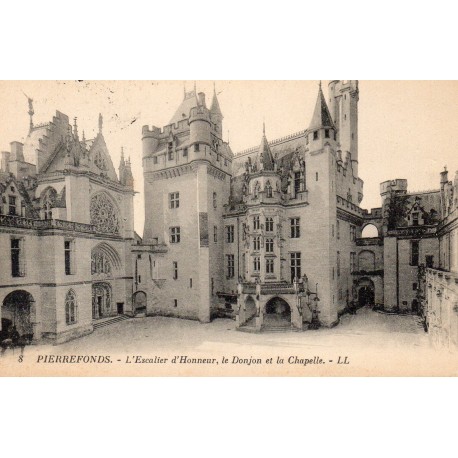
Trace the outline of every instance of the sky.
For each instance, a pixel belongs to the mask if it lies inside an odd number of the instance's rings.
[[[368,209],[380,206],[379,184],[387,179],[407,178],[410,191],[439,189],[439,173],[447,166],[450,180],[458,167],[458,87],[458,81],[359,81],[359,176],[364,182],[364,198],[360,206]],[[167,124],[183,98],[184,86],[188,91],[193,88],[195,81],[0,81],[0,151],[8,151],[10,141],[24,141],[28,132],[29,120],[26,94],[34,100],[34,123],[49,122],[57,109],[72,118],[77,117],[79,132],[85,131],[86,138],[93,138],[98,130],[98,113],[102,113],[104,120],[104,135],[116,169],[119,164],[121,146],[131,159],[137,194],[134,199],[135,229],[142,236],[144,207],[143,194],[141,129],[143,125],[162,127]],[[196,81],[197,92],[206,92],[207,103],[209,107],[215,85],[224,119],[223,123],[224,139],[229,140],[233,153],[260,144],[263,122],[265,122],[267,139],[272,140],[307,128],[313,112],[318,91],[319,81]],[[326,97],[328,81],[322,81],[323,89]]]

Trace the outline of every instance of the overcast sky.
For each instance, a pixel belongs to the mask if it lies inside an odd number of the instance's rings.
[[[379,183],[388,179],[407,178],[410,190],[435,189],[439,187],[439,174],[445,165],[454,173],[458,168],[457,140],[458,124],[458,83],[443,81],[360,81],[359,122],[359,173],[364,182],[363,209],[380,206]],[[49,122],[57,109],[72,118],[78,117],[79,132],[85,131],[87,138],[92,138],[98,130],[98,112],[104,115],[104,135],[115,166],[118,167],[121,145],[132,161],[136,189],[139,193],[135,197],[135,227],[139,234],[143,234],[143,185],[141,161],[141,127],[146,124],[161,127],[168,123],[182,99],[184,83],[188,91],[192,89],[194,81],[153,82],[149,81],[81,82],[68,81],[46,82],[0,82],[0,150],[9,150],[9,142],[15,140],[24,141],[29,126],[28,105],[24,92],[34,99],[34,123]],[[318,81],[216,81],[216,88],[224,117],[223,126],[225,140],[229,137],[233,152],[259,144],[262,133],[262,124],[265,119],[267,136],[270,140],[308,128],[318,92]],[[205,92],[209,106],[213,91],[213,81],[197,81],[197,90]],[[327,81],[323,81],[323,89],[327,96]]]

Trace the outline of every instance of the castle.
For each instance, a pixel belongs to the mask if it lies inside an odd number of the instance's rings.
[[[315,105],[304,130],[276,140],[269,140],[266,126],[260,127],[260,144],[235,154],[223,137],[223,114],[215,91],[209,104],[204,93],[187,92],[169,123],[163,128],[144,126],[142,132],[145,214],[143,238],[133,231],[133,179],[129,161],[122,158],[117,177],[104,142],[100,117],[98,136],[93,140],[79,139],[76,120],[72,128],[67,117],[59,112],[49,125],[34,126],[31,111],[30,132],[24,145],[13,141],[10,152],[3,153],[0,180],[3,208],[0,218],[0,240],[3,252],[11,252],[10,263],[0,273],[0,301],[2,305],[2,329],[16,321],[35,337],[62,341],[89,332],[105,320],[139,314],[172,316],[208,322],[218,316],[234,316],[237,329],[257,332],[268,329],[303,330],[337,325],[342,314],[364,305],[425,316],[425,325],[441,329],[439,338],[458,342],[457,313],[449,314],[447,337],[441,335],[444,326],[436,321],[437,309],[454,307],[458,299],[456,274],[458,258],[457,176],[452,183],[444,170],[441,175],[440,190],[409,194],[406,179],[391,180],[381,184],[382,206],[369,211],[362,209],[363,183],[358,173],[358,81],[330,81],[327,99],[320,84]],[[434,305],[427,292],[446,289],[447,302]],[[446,280],[434,272],[456,272]]]

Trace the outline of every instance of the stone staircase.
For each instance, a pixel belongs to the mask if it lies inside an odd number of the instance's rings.
[[[118,322],[126,320],[132,318],[126,315],[118,315],[116,316],[111,317],[104,319],[98,320],[93,322],[93,326],[94,330],[103,327],[111,325]]]

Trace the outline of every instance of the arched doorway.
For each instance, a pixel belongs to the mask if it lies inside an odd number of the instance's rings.
[[[363,307],[367,305],[371,306],[375,305],[375,289],[373,281],[367,278],[360,280],[358,284],[358,303],[359,307]]]
[[[265,307],[264,324],[265,327],[290,327],[291,323],[291,309],[288,303],[283,299],[279,297],[273,297],[267,302]]]
[[[111,284],[103,282],[93,284],[92,289],[92,318],[95,319],[103,318],[109,316],[113,314],[111,286]]]
[[[136,313],[141,312],[146,312],[147,304],[147,298],[146,293],[142,291],[139,291],[135,293],[133,297],[134,307]]]
[[[30,340],[33,336],[33,332],[32,317],[35,312],[34,307],[35,302],[33,296],[25,290],[17,290],[8,294],[3,301],[1,313],[2,318],[1,323],[2,324],[0,341],[8,337],[8,332],[9,334],[14,327],[20,336],[27,336]]]

